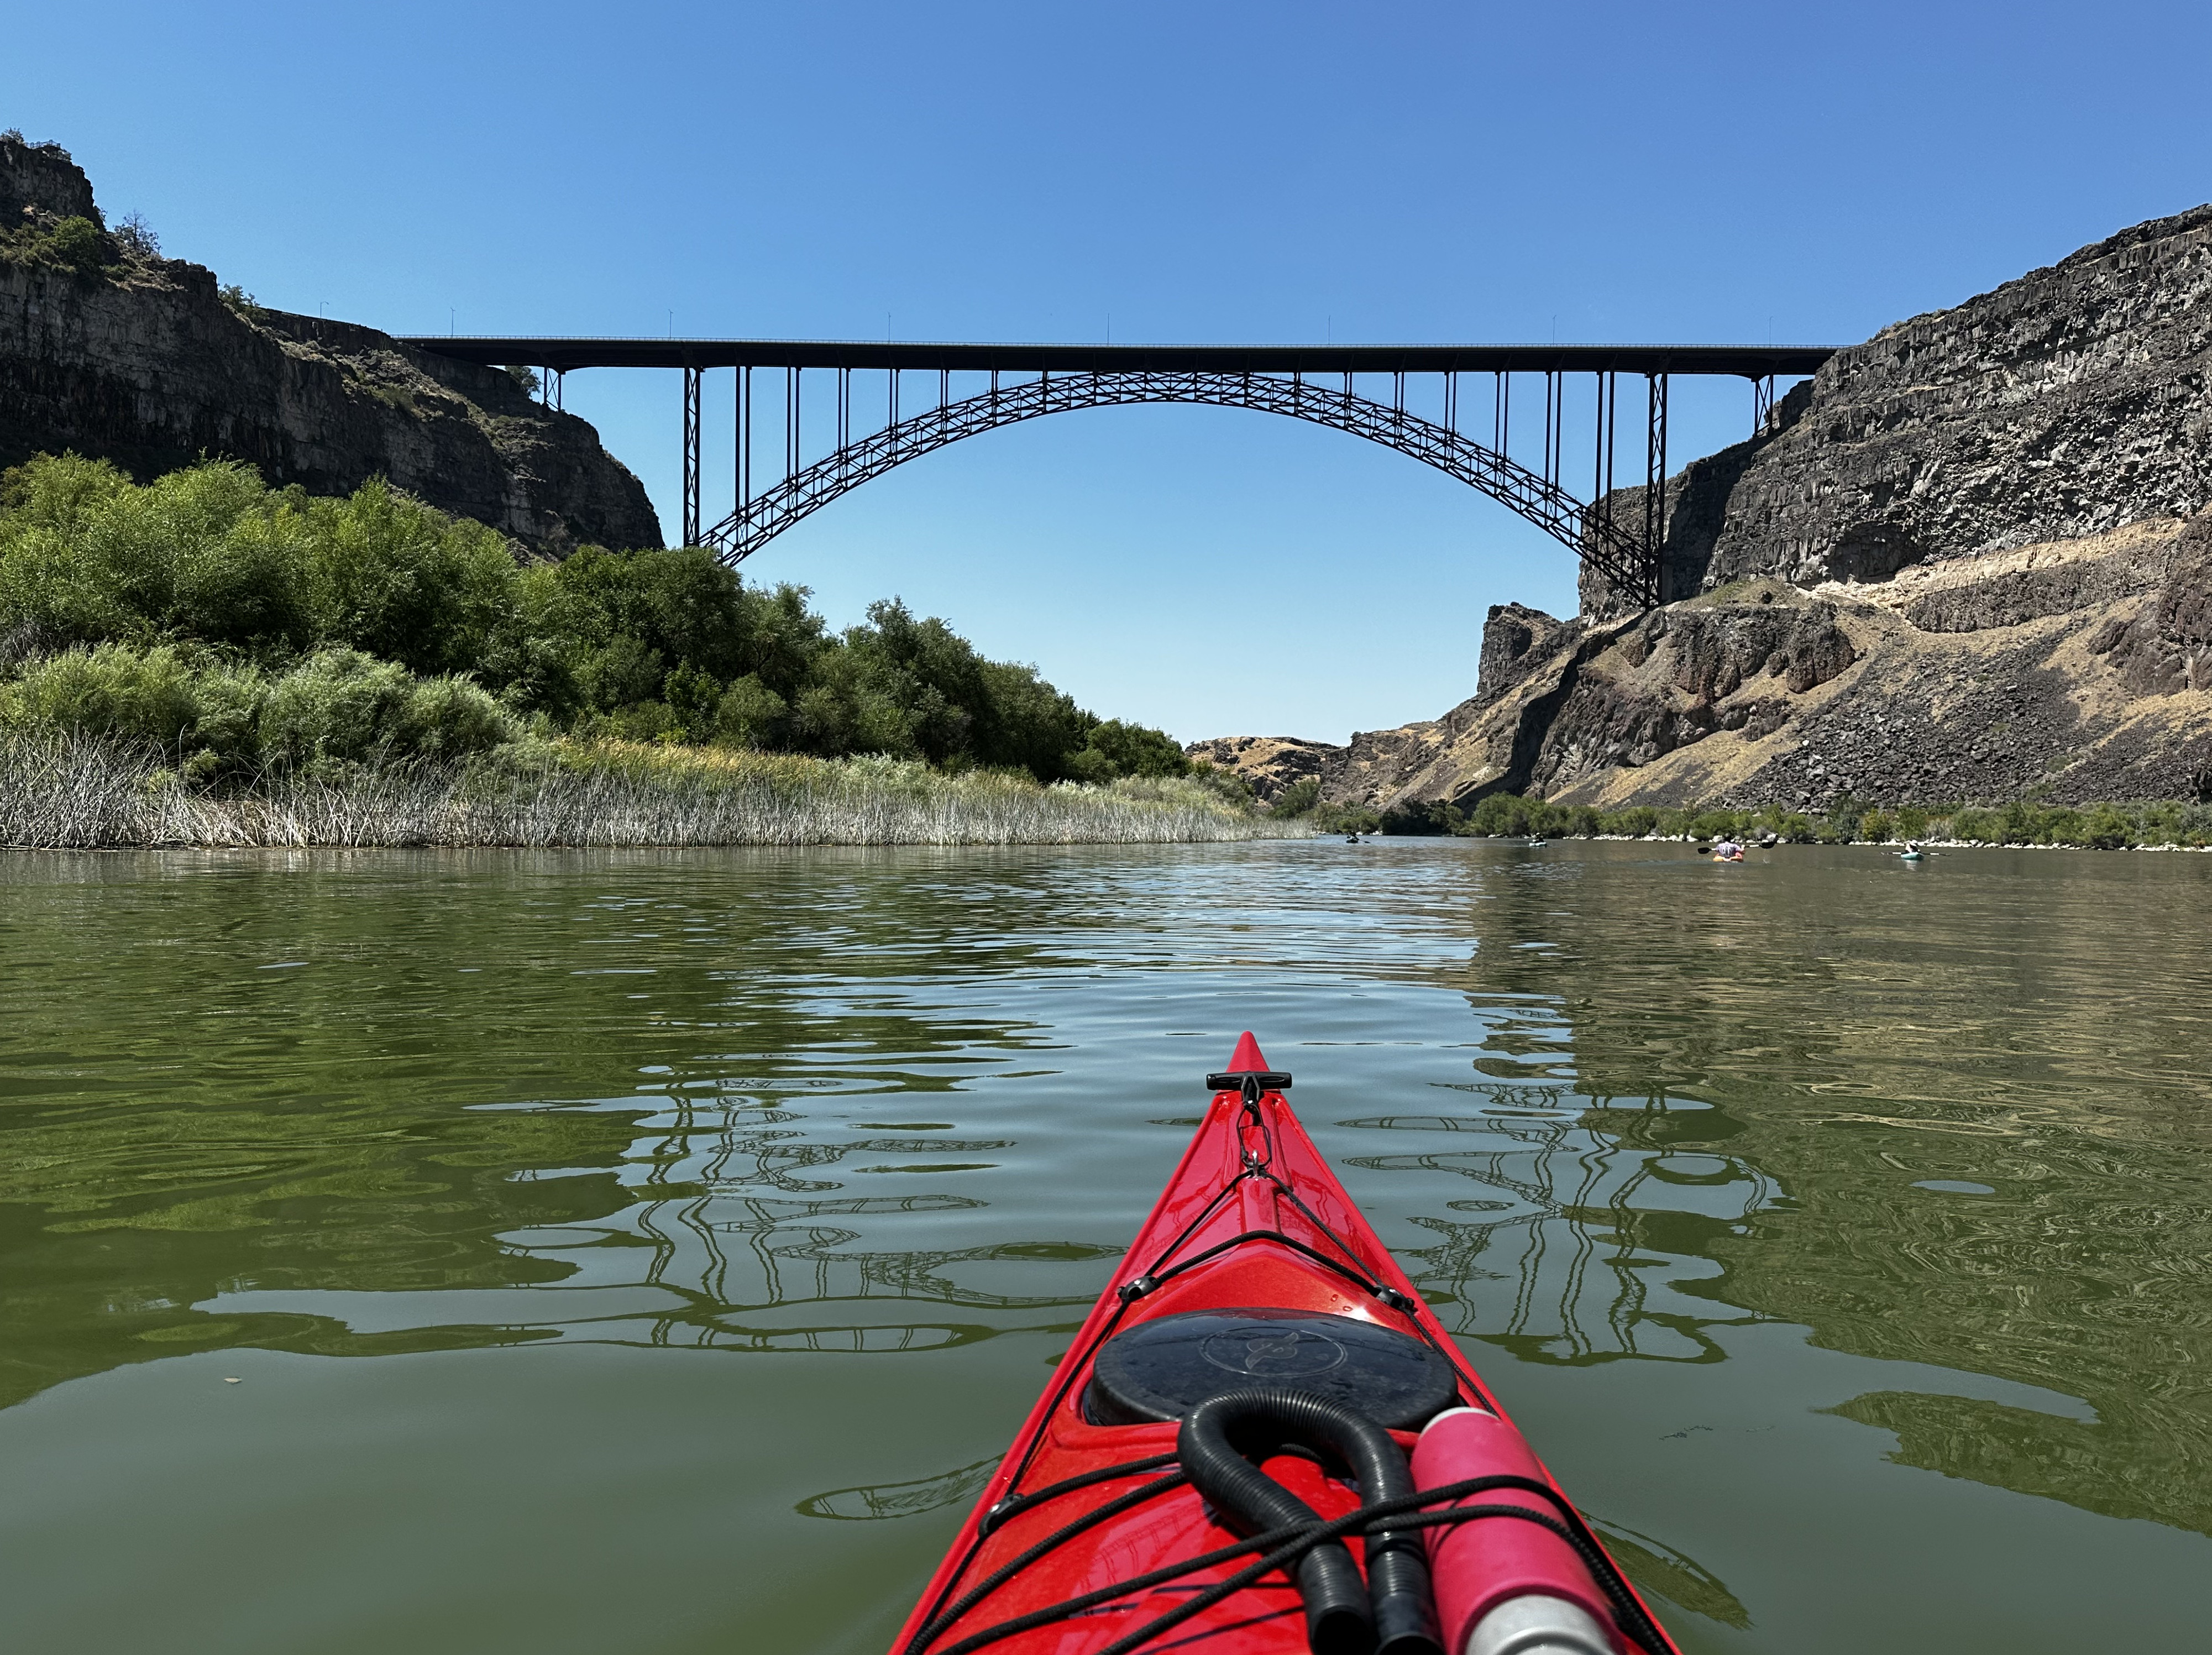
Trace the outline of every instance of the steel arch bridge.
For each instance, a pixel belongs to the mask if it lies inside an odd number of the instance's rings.
[[[1661,601],[1668,468],[1667,390],[1674,374],[1735,375],[1753,384],[1754,430],[1771,405],[1775,378],[1811,373],[1833,352],[1823,347],[1638,346],[1050,346],[476,337],[410,338],[404,343],[444,356],[541,368],[546,403],[558,407],[566,372],[589,366],[672,367],[684,372],[684,544],[709,545],[733,566],[822,506],[890,469],[963,438],[1042,416],[1085,408],[1158,402],[1246,408],[1325,425],[1389,447],[1469,485],[1544,529],[1622,594],[1645,606]],[[734,509],[719,523],[703,524],[700,509],[705,374],[720,366],[734,368]],[[1643,450],[1642,500],[1629,520],[1615,516],[1619,379],[1644,379]],[[1563,480],[1569,377],[1591,376],[1589,495],[1578,498]],[[803,456],[802,394],[809,371],[835,373],[834,439],[827,453]],[[1522,443],[1536,465],[1514,457],[1510,418],[1516,376],[1542,379],[1541,444]],[[1461,429],[1461,393],[1468,374],[1489,375],[1492,408],[1486,442]],[[884,374],[883,423],[854,435],[854,373]],[[936,380],[934,403],[910,414],[902,407],[902,375],[926,374]],[[763,421],[753,378],[759,370],[781,371],[780,415]],[[781,471],[756,490],[753,472],[764,435],[781,436]],[[1436,375],[1435,417],[1407,410],[1407,379]],[[1389,400],[1364,394],[1360,380],[1388,376]]]

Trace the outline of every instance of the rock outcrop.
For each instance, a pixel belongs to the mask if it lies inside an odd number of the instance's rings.
[[[1328,800],[1390,809],[1442,801],[1465,806],[1498,789],[1597,804],[1822,804],[1844,794],[1878,802],[2212,796],[2212,205],[2137,227],[1949,311],[1912,319],[1838,355],[1784,399],[1756,437],[1692,464],[1668,483],[1662,606],[1641,616],[1586,568],[1575,621],[1508,605],[1490,611],[1475,695],[1445,716],[1312,751]],[[1641,489],[1613,496],[1616,517],[1641,517]]]
[[[1192,744],[1186,750],[1187,758],[1238,774],[1253,787],[1255,797],[1261,804],[1270,804],[1285,789],[1306,779],[1322,781],[1328,759],[1344,750],[1330,745],[1297,738],[1244,736],[1217,739]]]
[[[1911,563],[2101,533],[2137,520],[2188,518],[2212,502],[2212,204],[2136,227],[1954,308],[1901,322],[1831,359],[1814,379],[1802,415],[1762,447],[1733,488],[1702,581],[1706,588],[1760,574],[1798,582],[1885,581]]]
[[[62,149],[0,137],[0,466],[65,448],[112,459],[143,480],[208,455],[249,461],[271,483],[337,494],[380,475],[441,508],[482,520],[534,551],[559,556],[583,543],[628,547],[660,545],[660,525],[638,479],[604,450],[586,421],[542,407],[511,374],[416,351],[373,329],[265,309],[221,288],[207,268],[161,257],[143,230],[108,231],[85,175]]]

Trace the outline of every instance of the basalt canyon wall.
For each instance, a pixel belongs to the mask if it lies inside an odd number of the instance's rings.
[[[586,542],[625,548],[660,545],[660,526],[638,478],[605,452],[586,421],[542,407],[511,374],[417,351],[374,329],[263,308],[223,291],[206,267],[161,257],[143,232],[108,229],[85,173],[56,145],[31,143],[0,137],[0,466],[64,449],[111,459],[142,480],[208,456],[249,461],[271,483],[338,494],[380,475],[441,508],[485,522],[533,551],[557,556]]]
[[[1564,621],[1511,604],[1490,611],[1474,695],[1440,719],[1328,744],[1237,737],[1198,744],[1190,751],[1249,776],[1264,798],[1310,774],[1328,801],[1390,808],[1439,800],[1465,806],[1501,789],[1590,804],[1823,804],[1844,794],[1875,802],[2212,797],[2212,205],[2136,227],[1952,309],[1906,320],[1837,356],[1784,400],[1758,437],[1692,464],[1669,483],[1663,605],[1640,615],[1586,571],[1579,617]],[[1634,521],[1641,490],[1616,496],[1615,512]]]

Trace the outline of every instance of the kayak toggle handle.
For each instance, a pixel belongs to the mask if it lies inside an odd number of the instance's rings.
[[[1410,1315],[1415,1309],[1415,1301],[1408,1296],[1389,1286],[1379,1286],[1374,1288],[1372,1295],[1376,1300],[1392,1310]]]
[[[1150,1275],[1142,1275],[1130,1281],[1117,1290],[1117,1296],[1123,1304],[1130,1303],[1150,1293],[1160,1285],[1158,1278]]]
[[[1291,1073],[1276,1071],[1243,1071],[1209,1074],[1205,1080],[1208,1090],[1216,1092],[1226,1091],[1241,1092],[1248,1102],[1255,1102],[1264,1092],[1289,1090],[1293,1083]]]

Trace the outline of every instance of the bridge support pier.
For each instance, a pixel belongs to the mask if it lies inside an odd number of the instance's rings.
[[[1647,465],[1642,538],[1650,569],[1650,588],[1648,601],[1654,605],[1667,601],[1663,551],[1667,522],[1668,375],[1661,373],[1647,375]]]
[[[702,538],[702,409],[703,370],[687,364],[684,368],[683,459],[683,545],[698,545]]]

